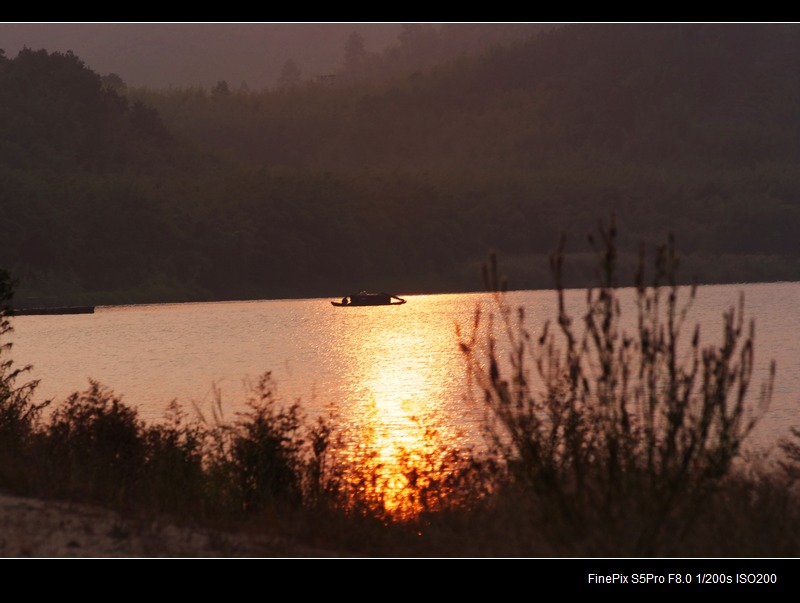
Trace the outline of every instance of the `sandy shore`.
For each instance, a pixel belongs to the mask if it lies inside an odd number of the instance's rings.
[[[109,510],[88,505],[33,499],[0,493],[0,558],[68,558],[191,557],[335,557],[329,552],[291,545],[278,538],[263,535],[253,536],[182,527],[159,522],[126,519]]]

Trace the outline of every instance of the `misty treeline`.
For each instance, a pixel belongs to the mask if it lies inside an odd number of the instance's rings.
[[[490,249],[502,257],[513,287],[551,287],[547,256],[567,232],[573,273],[565,275],[568,286],[583,286],[591,263],[582,238],[601,217],[613,212],[627,238],[618,245],[635,253],[638,242],[662,240],[672,231],[684,255],[684,275],[707,283],[800,279],[800,71],[800,26],[789,24],[575,24],[533,34],[529,38],[421,69],[392,69],[393,54],[368,57],[358,78],[344,70],[336,77],[256,92],[228,86],[160,90],[125,87],[123,74],[97,75],[75,55],[26,49],[0,61],[0,263],[19,279],[18,296],[53,296],[97,303],[341,295],[353,289],[376,288],[402,293],[480,290],[480,264]]]

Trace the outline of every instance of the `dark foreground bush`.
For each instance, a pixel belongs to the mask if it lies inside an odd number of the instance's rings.
[[[30,400],[37,385],[36,381],[18,383],[32,367],[28,366],[21,367],[15,366],[10,356],[12,343],[5,340],[13,330],[9,317],[13,295],[14,282],[7,271],[0,269],[0,488],[5,484],[22,485],[27,478],[22,459],[26,453],[34,429],[43,405],[34,405]]]
[[[135,411],[98,383],[93,382],[85,392],[72,394],[66,401],[56,407],[49,421],[38,434],[43,457],[40,462],[49,465],[48,481],[55,494],[69,498],[86,497],[90,500],[98,500],[119,506],[124,504],[136,491],[142,482],[146,457],[144,428]]]

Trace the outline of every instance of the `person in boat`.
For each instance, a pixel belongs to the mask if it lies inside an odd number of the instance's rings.
[[[347,296],[344,296],[341,301],[342,305],[348,305],[349,301]]]

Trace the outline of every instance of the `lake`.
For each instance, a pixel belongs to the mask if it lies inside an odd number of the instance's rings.
[[[390,307],[333,307],[328,299],[275,300],[98,307],[94,314],[14,317],[11,357],[17,365],[32,364],[31,378],[40,379],[36,399],[64,400],[70,393],[87,389],[91,378],[112,390],[149,422],[161,421],[169,403],[175,399],[191,412],[209,416],[217,400],[227,420],[243,410],[250,386],[269,371],[281,401],[296,402],[310,417],[335,410],[337,427],[350,433],[370,433],[370,443],[388,454],[399,446],[412,447],[434,429],[440,441],[455,445],[475,443],[485,414],[479,404],[470,401],[464,360],[457,344],[456,325],[469,330],[477,306],[488,312],[494,307],[490,294],[406,295],[407,304]],[[745,315],[756,320],[755,369],[751,392],[754,399],[771,359],[777,361],[777,375],[772,403],[753,436],[754,445],[768,449],[793,426],[800,426],[800,342],[800,283],[702,286],[687,320],[702,325],[701,340],[706,344],[721,343],[723,311],[737,304],[740,292],[745,295]],[[537,334],[545,320],[556,317],[555,291],[519,291],[508,294],[511,304],[525,306],[531,332]],[[567,297],[576,310],[584,306],[585,292],[575,290]]]

